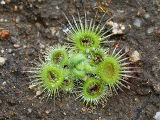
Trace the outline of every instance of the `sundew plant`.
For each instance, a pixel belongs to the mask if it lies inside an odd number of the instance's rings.
[[[46,51],[44,56],[45,60],[44,60],[34,68],[34,71],[29,71],[33,73],[34,82],[32,80],[32,84],[38,87],[41,91],[41,92],[46,94],[48,98],[54,97],[61,92],[74,93],[77,95],[76,100],[81,99],[85,105],[97,105],[106,101],[108,97],[112,94],[118,94],[118,89],[123,91],[121,87],[126,87],[125,84],[129,83],[125,78],[133,77],[131,73],[135,72],[131,66],[127,56],[126,55],[127,53],[123,53],[123,49],[119,50],[115,47],[112,51],[111,49],[102,47],[104,43],[107,44],[108,42],[108,38],[114,34],[109,34],[113,28],[106,30],[106,24],[101,23],[105,15],[104,14],[98,24],[92,19],[88,20],[85,13],[83,20],[78,13],[78,18],[76,18],[71,14],[71,20],[64,14],[65,17],[68,22],[69,27],[67,28],[69,32],[66,32],[66,39],[68,40],[68,44],[63,46],[59,45],[54,46],[49,49],[49,51]]]

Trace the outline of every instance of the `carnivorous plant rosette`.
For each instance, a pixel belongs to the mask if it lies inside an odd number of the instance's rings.
[[[109,94],[113,91],[117,92],[117,88],[121,90],[121,86],[126,87],[123,82],[128,83],[125,77],[133,77],[129,73],[139,72],[131,70],[134,67],[130,67],[130,62],[126,62],[128,59],[128,57],[125,57],[126,53],[122,53],[122,49],[116,53],[116,47],[110,55],[107,49],[102,48],[101,43],[104,43],[107,38],[114,34],[105,35],[113,29],[106,30],[106,24],[101,25],[101,22],[104,17],[103,15],[101,19],[98,24],[92,19],[89,21],[86,17],[86,11],[85,13],[84,22],[78,13],[78,21],[72,14],[72,20],[69,20],[65,14],[65,17],[69,24],[69,30],[67,33],[67,39],[71,44],[66,47],[59,45],[50,48],[50,50],[45,53],[45,61],[41,64],[36,67],[34,73],[33,77],[35,80],[35,84],[41,88],[42,92],[46,93],[48,97],[55,96],[58,91],[60,90],[71,93],[78,93],[76,99],[81,98],[86,105],[91,104],[97,105],[101,103],[107,99]]]

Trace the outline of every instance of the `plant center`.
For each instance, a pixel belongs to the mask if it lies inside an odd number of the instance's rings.
[[[63,54],[60,52],[56,54],[54,59],[55,63],[60,63],[61,62],[63,58]]]
[[[83,66],[84,68],[83,63],[81,63],[77,65],[76,68],[76,69],[81,71],[82,69],[83,71]]]
[[[93,60],[94,62],[98,64],[99,63],[102,61],[102,56],[98,54],[95,54]]]
[[[55,74],[54,73],[50,71],[49,74],[49,79],[51,82],[55,82],[56,80]]]
[[[70,84],[70,80],[65,79],[63,84],[67,86]]]
[[[88,90],[88,93],[92,95],[93,95],[100,91],[100,87],[96,84],[92,85]]]
[[[103,69],[103,71],[104,75],[108,78],[111,78],[113,76],[114,72],[114,68],[112,64],[110,63],[106,63]]]
[[[86,47],[91,47],[93,45],[93,41],[92,38],[88,37],[83,37],[81,40],[81,44]]]

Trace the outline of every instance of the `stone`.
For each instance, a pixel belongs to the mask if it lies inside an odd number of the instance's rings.
[[[36,94],[38,96],[42,94],[42,92],[41,91],[37,91]]]
[[[156,112],[156,115],[154,117],[155,120],[160,120],[160,112]]]
[[[20,45],[18,44],[14,44],[15,49],[16,48],[20,48]]]
[[[31,113],[32,111],[32,109],[30,108],[28,108],[28,112]]]
[[[5,80],[2,84],[2,86],[5,86],[7,84]]]
[[[139,19],[135,19],[134,23],[133,24],[137,27],[141,27],[142,21]]]
[[[141,58],[139,52],[137,50],[135,51],[131,54],[131,58],[129,59],[133,62],[136,62],[140,60],[141,60]]]
[[[8,49],[8,53],[10,54],[14,51],[12,49]]]
[[[2,5],[5,5],[7,3],[3,0],[1,2]]]
[[[147,19],[151,16],[147,13],[143,15],[145,16],[144,17]]]
[[[0,57],[0,66],[3,66],[5,63],[7,59],[3,57]]]
[[[21,19],[20,16],[17,16],[15,20],[17,22],[15,23],[19,23]]]
[[[113,34],[124,34],[125,28],[125,26],[123,24],[114,22],[112,21],[110,21],[106,23],[107,25],[112,26],[113,29],[112,30]]]
[[[151,27],[147,29],[147,33],[150,34],[154,31],[154,27]]]
[[[46,110],[45,113],[48,114],[52,111]]]

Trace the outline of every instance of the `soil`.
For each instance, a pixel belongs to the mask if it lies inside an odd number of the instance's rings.
[[[0,120],[60,120],[64,119],[65,120],[153,120],[156,112],[160,111],[160,2],[157,0],[108,0],[105,6],[106,1],[100,4],[95,0],[15,0],[6,0],[5,4],[0,3],[0,31],[4,30],[8,30],[10,34],[2,39],[2,35],[0,41],[0,56],[6,58],[5,64],[0,66]],[[53,99],[48,101],[44,100],[41,100],[41,96],[35,98],[36,91],[28,89],[31,80],[27,77],[31,75],[23,72],[23,68],[34,66],[34,62],[39,60],[39,57],[42,57],[42,52],[45,51],[48,46],[54,46],[58,43],[63,45],[65,41],[65,36],[63,31],[66,27],[60,23],[68,24],[63,14],[64,11],[69,17],[69,13],[77,15],[77,8],[81,15],[84,16],[84,10],[86,10],[88,14],[87,18],[93,18],[98,10],[98,16],[102,16],[106,12],[106,16],[103,20],[103,22],[114,15],[112,22],[122,23],[126,29],[122,35],[115,35],[110,38],[111,40],[115,40],[115,42],[110,44],[111,48],[119,43],[119,48],[131,49],[131,51],[128,55],[130,56],[133,51],[138,51],[141,60],[133,64],[141,67],[142,73],[138,74],[136,73],[133,75],[142,79],[135,79],[131,78],[127,80],[132,84],[127,85],[132,89],[130,90],[123,88],[124,92],[118,91],[118,95],[111,96],[104,105],[100,105],[96,107],[85,107],[81,100],[75,100],[75,96],[63,93],[58,97],[56,97],[55,104]],[[136,26],[134,23],[136,19],[140,20],[140,24]]]

